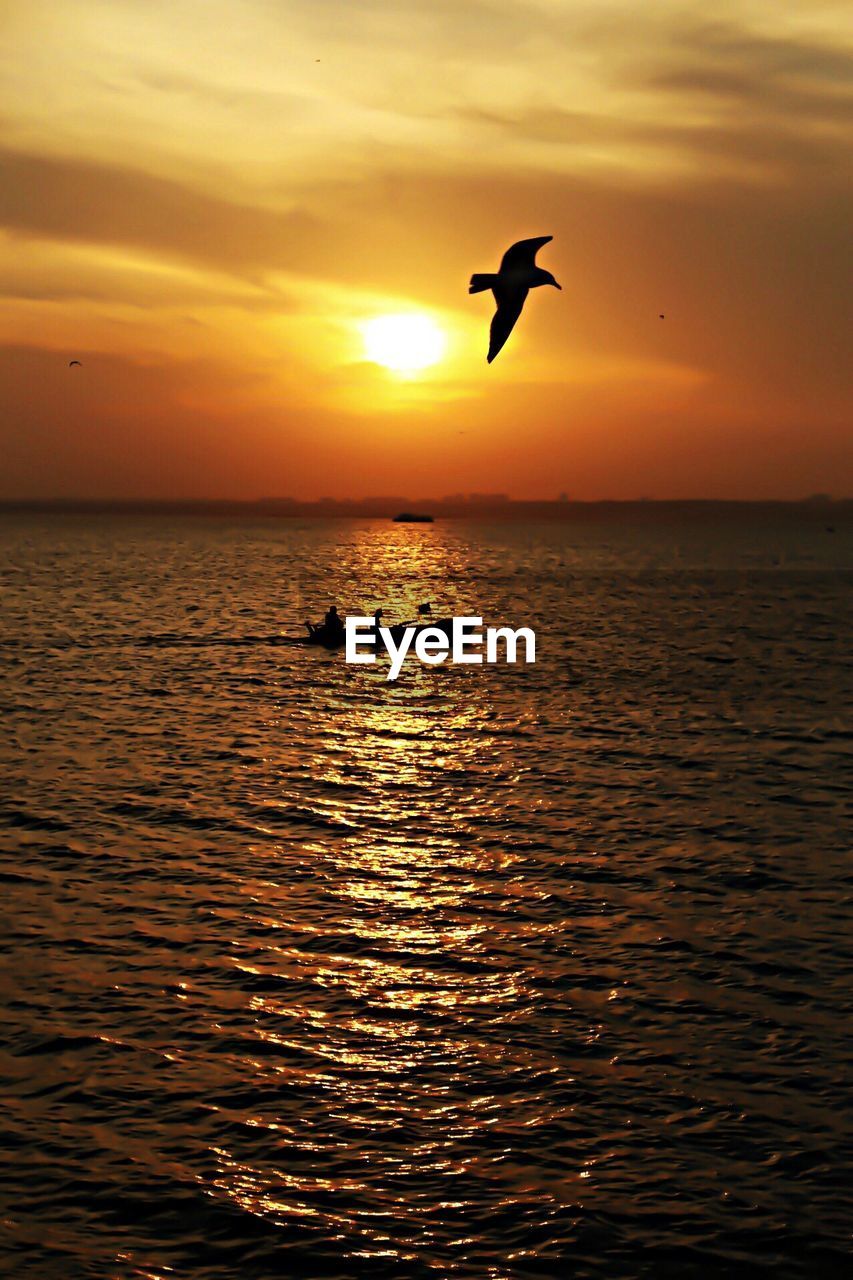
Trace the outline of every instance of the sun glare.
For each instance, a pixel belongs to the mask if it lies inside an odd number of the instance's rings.
[[[366,355],[369,360],[395,372],[414,372],[435,364],[443,355],[446,345],[446,336],[432,319],[424,314],[410,314],[383,315],[366,323],[362,326]]]

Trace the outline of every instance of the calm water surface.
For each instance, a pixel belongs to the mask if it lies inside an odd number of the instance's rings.
[[[282,522],[4,517],[0,521],[2,608],[0,863],[3,920],[2,1055],[5,1142],[0,1163],[4,1273],[23,1278],[431,1278],[841,1276],[849,1245],[849,976],[849,672],[851,529],[795,520],[650,516],[535,526],[447,522],[421,528],[368,521]],[[472,613],[538,629],[536,667],[406,667],[394,686],[382,667],[348,667],[341,656],[276,643],[329,605],[405,619],[424,598],[440,613]]]

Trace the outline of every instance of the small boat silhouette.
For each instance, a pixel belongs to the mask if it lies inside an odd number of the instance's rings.
[[[404,512],[393,517],[393,522],[420,523],[430,523],[434,522],[434,517],[429,514],[423,514],[408,512]]]
[[[324,626],[315,626],[309,636],[294,638],[289,642],[320,646],[329,649],[338,649],[345,645],[345,633],[341,630],[330,630]],[[414,627],[415,634],[413,639],[424,630],[439,629],[451,640],[453,632],[453,618],[443,618],[436,621],[421,625],[410,623],[393,624],[389,629],[395,645],[399,646],[408,627]],[[384,641],[378,635],[374,635],[373,645],[383,645]],[[369,639],[361,638],[359,642],[360,647],[371,643]]]

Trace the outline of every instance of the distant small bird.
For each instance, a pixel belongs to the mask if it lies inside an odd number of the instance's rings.
[[[659,319],[663,320],[664,318],[665,320],[665,316],[662,312],[659,316]]]
[[[523,240],[512,245],[503,256],[499,272],[495,274],[474,274],[470,279],[469,294],[489,290],[493,292],[497,306],[490,328],[490,342],[487,360],[490,364],[503,347],[520,315],[529,290],[547,284],[561,289],[552,274],[536,266],[535,257],[538,250],[554,238],[550,235]]]
[[[74,366],[78,366],[82,367],[81,362],[77,359],[69,361],[69,368]]]
[[[419,615],[425,615],[431,613],[431,602],[424,602],[419,605],[417,611]]]

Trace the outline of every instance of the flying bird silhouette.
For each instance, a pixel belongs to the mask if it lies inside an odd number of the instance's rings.
[[[78,366],[82,367],[81,362],[77,359],[69,361],[69,368],[74,366]]]
[[[521,312],[529,289],[548,284],[561,289],[552,274],[536,266],[535,257],[538,250],[554,238],[549,235],[518,241],[505,252],[498,274],[472,274],[469,287],[470,294],[491,290],[498,306],[491,323],[489,348],[487,359],[489,363],[493,361],[507,340]]]

